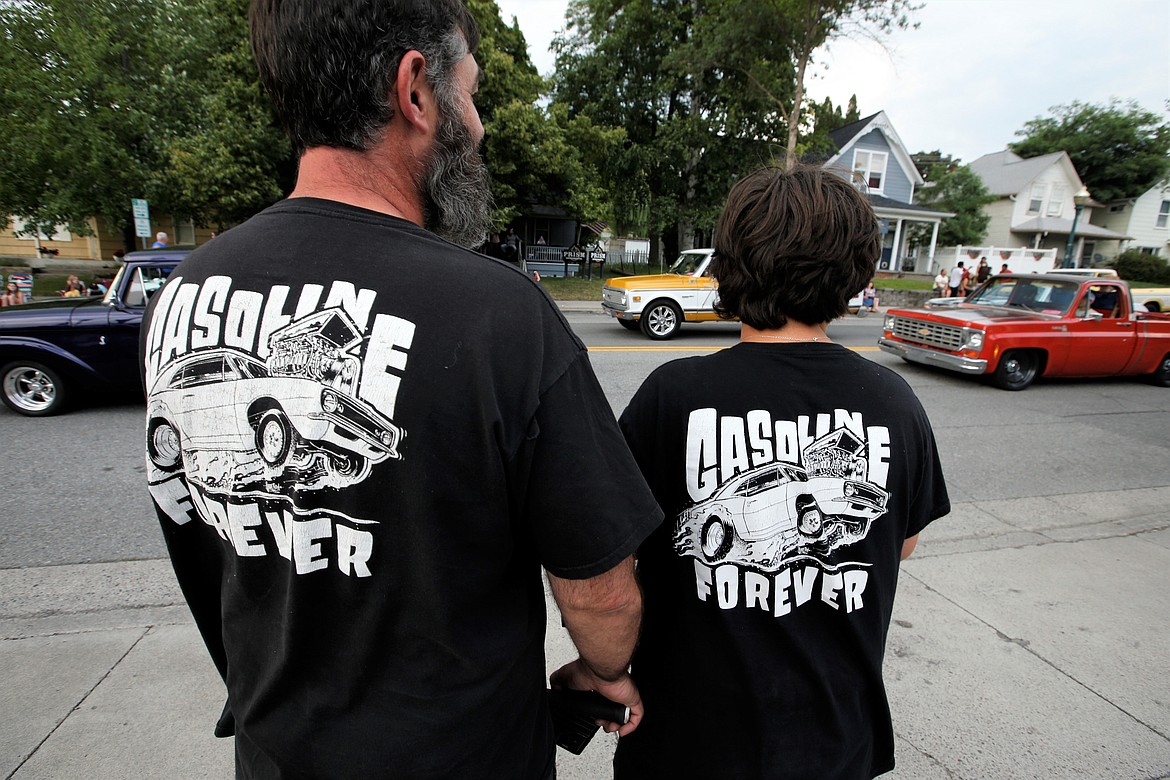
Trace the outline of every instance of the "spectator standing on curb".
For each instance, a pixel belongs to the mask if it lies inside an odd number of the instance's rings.
[[[298,181],[290,197],[194,251],[153,298],[142,331],[150,487],[178,580],[229,693],[218,734],[234,734],[238,777],[548,778],[556,771],[545,689],[543,568],[580,658],[555,673],[555,684],[598,691],[633,710],[626,734],[642,719],[641,701],[626,671],[642,613],[631,554],[662,517],[622,438],[581,343],[540,286],[513,268],[462,248],[482,244],[490,215],[487,174],[477,151],[483,131],[473,100],[479,79],[476,24],[462,0],[405,3],[322,0],[253,0],[250,12],[251,38],[260,76],[299,155]]]
[[[712,267],[720,289],[718,313],[741,318],[741,343],[719,353],[669,362],[650,375],[621,416],[621,428],[668,519],[639,550],[639,571],[645,594],[646,620],[631,671],[646,703],[647,717],[637,731],[618,742],[615,778],[870,778],[894,768],[893,733],[882,678],[882,659],[901,560],[911,553],[924,526],[950,511],[931,426],[918,400],[900,376],[830,341],[826,325],[846,312],[850,297],[873,273],[882,243],[871,206],[847,181],[823,169],[799,166],[788,171],[769,169],[747,176],[734,186],[716,226]],[[696,724],[718,725],[705,750],[694,749]]]
[[[958,261],[955,267],[950,272],[949,280],[948,297],[957,297],[961,295],[963,281],[967,273],[964,267],[964,261]]]

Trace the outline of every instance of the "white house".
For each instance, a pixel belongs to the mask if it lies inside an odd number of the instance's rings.
[[[968,165],[996,200],[983,208],[990,218],[985,241],[989,245],[1008,248],[1054,249],[1059,259],[1064,257],[1070,232],[1074,235],[1073,259],[1077,267],[1090,267],[1102,261],[1098,247],[1101,243],[1125,240],[1130,237],[1097,224],[1092,218],[1094,210],[1102,205],[1091,201],[1078,217],[1073,198],[1084,186],[1068,154],[1061,152],[1025,159],[1008,150],[982,156]]]
[[[939,225],[944,218],[954,217],[953,213],[917,206],[913,203],[916,188],[924,183],[906,148],[883,111],[828,133],[837,150],[822,164],[857,174],[867,186],[866,194],[883,226],[883,247],[878,269],[889,271],[925,271],[930,269],[936,247]],[[912,223],[925,223],[930,229],[930,243],[921,247],[911,245],[907,240],[907,227]]]
[[[1170,259],[1170,179],[1166,179],[1138,197],[1109,203],[1104,208],[1094,211],[1093,223],[1101,227],[1131,236],[1131,240],[1103,243],[1098,251],[1109,259],[1128,249],[1138,249],[1143,252]]]

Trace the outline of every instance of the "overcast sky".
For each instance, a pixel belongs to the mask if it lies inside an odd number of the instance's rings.
[[[1104,104],[1114,97],[1135,100],[1144,108],[1170,119],[1170,0],[928,0],[916,16],[919,29],[894,32],[886,50],[871,43],[843,40],[815,53],[820,65],[806,86],[811,97],[819,100],[826,96],[842,106],[855,93],[863,117],[883,109],[910,152],[939,149],[968,163],[984,154],[1004,149],[1027,120],[1047,114],[1050,107],[1076,100]],[[528,42],[532,60],[543,75],[555,67],[548,45],[555,33],[564,27],[565,0],[496,0],[507,23],[514,14]]]

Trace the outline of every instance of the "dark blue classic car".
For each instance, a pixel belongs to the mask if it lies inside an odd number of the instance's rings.
[[[130,252],[106,294],[102,297],[53,299],[0,309],[0,390],[4,404],[21,415],[46,416],[60,413],[73,401],[96,391],[129,392],[140,398],[142,391],[138,360],[139,332],[148,298],[161,286],[180,261],[190,253],[189,248]]]

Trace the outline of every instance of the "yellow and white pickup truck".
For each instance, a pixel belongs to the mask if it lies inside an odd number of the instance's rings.
[[[710,275],[708,269],[713,249],[707,248],[683,251],[665,274],[621,277],[608,280],[602,290],[602,307],[605,312],[616,319],[624,327],[631,330],[640,328],[647,337],[656,340],[670,339],[677,333],[683,322],[714,321],[719,319],[713,309],[717,294],[717,283]]]
[[[717,299],[717,281],[710,275],[709,268],[713,248],[684,250],[665,274],[612,278],[604,285],[602,293],[602,309],[628,330],[641,329],[646,336],[655,340],[666,340],[676,335],[683,322],[707,322],[720,320],[713,307]],[[848,311],[864,317],[867,311],[860,293],[849,300]]]

